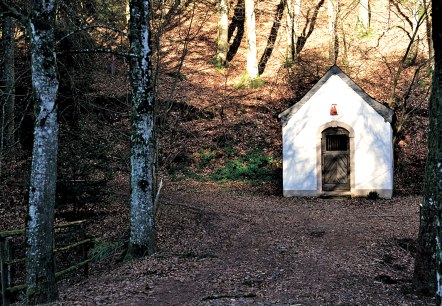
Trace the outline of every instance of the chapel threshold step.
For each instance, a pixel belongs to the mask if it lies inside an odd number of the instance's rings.
[[[351,192],[349,191],[329,191],[327,192],[323,192],[319,197],[319,198],[324,199],[350,199],[351,197]]]

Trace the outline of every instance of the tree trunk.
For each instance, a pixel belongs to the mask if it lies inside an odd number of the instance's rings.
[[[442,236],[441,222],[442,216],[442,34],[439,30],[442,26],[442,5],[440,1],[433,1],[433,39],[435,59],[435,68],[432,83],[432,91],[429,106],[428,150],[425,178],[424,198],[420,211],[420,224],[413,282],[417,290],[423,293],[432,294],[436,293],[437,305],[441,305],[442,285],[442,250],[441,246]]]
[[[359,31],[359,33],[365,35],[369,33],[370,29],[370,21],[371,13],[369,0],[360,0],[359,3],[359,13],[357,21],[357,28]]]
[[[287,0],[286,3],[286,38],[287,42],[286,47],[286,55],[285,62],[288,67],[292,66],[294,62],[294,49],[295,51],[294,42],[294,33],[293,24],[294,14],[293,9],[292,0]]]
[[[244,4],[244,0],[238,0],[236,5],[234,11],[231,22],[228,28],[228,41],[229,43],[236,29],[236,34],[234,38],[232,43],[230,44],[229,49],[227,55],[227,61],[231,61],[236,54],[238,50],[244,34],[245,12]]]
[[[314,30],[319,12],[325,1],[326,0],[319,0],[313,11],[313,12],[310,17],[310,10],[307,11],[307,14],[305,18],[305,23],[304,27],[302,31],[298,31],[303,34],[301,34],[296,36],[295,57],[295,58],[298,57],[308,39]],[[299,8],[300,10],[300,5]]]
[[[254,4],[254,0],[245,0],[245,18],[247,38],[247,75],[252,81],[258,77],[257,49],[256,42],[256,30],[255,17]]]
[[[339,8],[339,0],[328,0],[328,9],[329,31],[329,59],[332,64],[336,64],[339,53],[339,42],[337,30],[337,24]]]
[[[428,47],[429,57],[432,69],[433,67],[434,69],[434,52],[432,36],[432,22],[430,16],[431,11],[429,3],[430,0],[422,0],[423,7],[426,14],[426,20],[425,18],[426,24],[426,32]]]
[[[129,24],[130,18],[130,9],[129,0],[125,0],[125,14],[126,24]]]
[[[410,33],[416,33],[411,43],[408,55],[405,61],[405,66],[410,66],[415,64],[419,51],[419,45],[421,40],[418,34],[419,33],[418,31],[421,24],[422,20],[420,20],[422,11],[421,13],[420,9],[421,7],[421,1],[417,0],[413,8],[412,13],[411,21],[412,23],[412,32]]]
[[[286,5],[286,26],[287,38],[286,61],[286,65],[291,66],[296,60],[298,53],[296,49],[298,37],[299,18],[301,6],[301,0],[294,0],[294,4],[291,0],[287,0]]]
[[[229,51],[228,34],[228,0],[220,0],[219,5],[219,15],[218,28],[217,47],[217,51],[215,56],[213,62],[216,67],[225,67],[227,64],[227,52]]]
[[[40,110],[35,121],[33,150],[29,196],[29,203],[27,227],[27,261],[26,268],[27,300],[29,304],[45,303],[56,300],[57,296],[53,251],[54,229],[54,212],[55,200],[58,140],[57,106],[56,101],[59,83],[57,79],[56,60],[54,49],[54,35],[56,4],[56,0],[32,0],[30,14],[32,87]]]
[[[260,75],[264,73],[267,64],[273,52],[275,45],[276,41],[284,10],[286,6],[286,0],[280,0],[280,2],[277,6],[274,20],[271,29],[270,33],[268,37],[266,46],[260,60],[258,64],[258,74]]]
[[[154,95],[152,79],[152,67],[151,56],[152,52],[151,41],[151,31],[149,23],[150,7],[149,1],[141,0],[130,0],[130,12],[129,37],[130,41],[132,58],[130,63],[132,95],[131,99],[132,109],[131,163],[131,222],[130,245],[126,258],[139,257],[154,253],[155,249],[154,210],[154,156],[155,152],[154,139]]]
[[[4,16],[2,27],[2,65],[1,86],[2,98],[0,103],[1,107],[0,125],[1,129],[0,142],[0,154],[3,154],[7,150],[9,157],[13,158],[15,139],[14,135],[15,125],[15,118],[14,114],[15,106],[15,83],[14,60],[14,29],[12,17]]]

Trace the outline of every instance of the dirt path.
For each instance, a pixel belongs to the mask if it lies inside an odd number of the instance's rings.
[[[93,276],[87,281],[61,291],[61,302],[66,303],[156,305],[432,305],[431,299],[418,298],[412,294],[410,282],[413,262],[413,240],[416,236],[418,225],[418,211],[419,197],[402,197],[389,201],[311,199],[283,198],[279,196],[237,195],[222,192],[210,193],[173,191],[165,194],[162,199],[162,209],[158,226],[159,248],[156,256],[124,265],[104,275]]]

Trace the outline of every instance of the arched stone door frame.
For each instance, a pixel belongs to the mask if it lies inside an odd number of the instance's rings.
[[[338,121],[331,121],[319,127],[317,131],[316,138],[316,162],[317,184],[317,189],[320,194],[331,192],[329,191],[324,191],[323,188],[322,165],[322,142],[323,132],[330,128],[341,128],[345,129],[348,133],[349,141],[349,167],[350,173],[349,177],[350,181],[350,194],[353,194],[355,189],[355,161],[354,157],[355,153],[355,142],[354,140],[355,136],[353,128],[349,125],[345,123]]]

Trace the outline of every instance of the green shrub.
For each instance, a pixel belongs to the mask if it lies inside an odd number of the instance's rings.
[[[200,153],[200,160],[199,167],[202,168],[206,167],[216,156],[216,152],[209,150],[207,151],[203,151],[205,152]]]
[[[226,163],[224,167],[218,168],[215,170],[211,176],[212,180],[221,182],[232,181],[238,181],[238,180],[255,182],[270,181],[276,178],[276,172],[273,166],[274,162],[273,157],[264,155],[259,151],[254,151],[245,156],[230,160]]]
[[[260,78],[260,76],[257,77],[253,79],[249,76],[247,72],[245,72],[241,77],[240,81],[234,85],[234,89],[236,89],[236,90],[249,88],[251,89],[258,88],[264,86],[265,86],[265,81]]]

